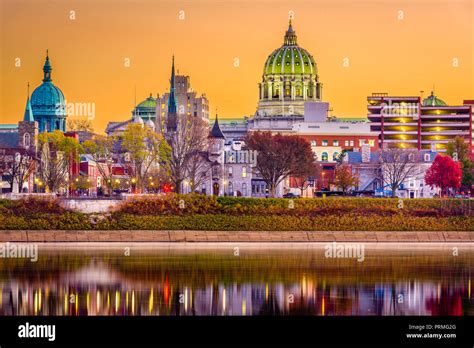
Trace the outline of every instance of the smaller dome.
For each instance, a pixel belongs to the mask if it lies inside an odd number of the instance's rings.
[[[151,120],[149,120],[145,122],[145,125],[150,128],[150,129],[155,130],[155,125],[153,121]]]
[[[132,121],[134,123],[135,123],[139,124],[143,126],[144,124],[144,123],[143,119],[139,116],[135,116]]]
[[[432,91],[430,96],[424,99],[423,102],[423,106],[445,106],[447,105],[444,101],[440,99],[435,96],[433,91]]]

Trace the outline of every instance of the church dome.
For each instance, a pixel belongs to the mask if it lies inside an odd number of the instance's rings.
[[[49,55],[47,54],[43,69],[44,74],[43,83],[34,90],[30,99],[32,113],[34,118],[39,124],[40,132],[58,130],[65,131],[65,119],[67,115],[67,107],[65,97],[62,91],[58,87],[53,84],[51,77],[52,67],[49,59]]]
[[[285,35],[284,44],[279,48],[273,51],[268,57],[265,63],[264,70],[264,74],[317,74],[317,67],[314,59],[309,52],[297,45],[297,40],[296,33],[293,29],[290,21],[289,27]]]

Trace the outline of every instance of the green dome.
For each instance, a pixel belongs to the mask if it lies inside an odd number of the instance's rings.
[[[297,45],[297,40],[296,33],[294,32],[290,21],[289,27],[286,33],[283,46],[273,51],[268,57],[265,63],[264,74],[317,74],[317,67],[313,57],[304,49]]]
[[[430,96],[424,99],[423,102],[423,106],[445,106],[447,105],[444,101],[440,99],[435,96],[433,91],[432,91]]]
[[[137,107],[138,108],[156,108],[157,104],[157,100],[152,97],[152,94],[150,94],[150,96],[146,99],[138,104]]]

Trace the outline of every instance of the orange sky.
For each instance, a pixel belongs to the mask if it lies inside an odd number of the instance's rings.
[[[133,106],[135,85],[139,102],[150,94],[162,93],[168,90],[171,58],[174,52],[179,73],[190,75],[192,85],[197,92],[207,94],[213,115],[216,107],[222,117],[240,117],[253,114],[258,100],[257,85],[261,78],[264,62],[273,49],[281,46],[287,25],[288,11],[295,11],[294,25],[300,46],[308,50],[315,58],[323,86],[323,99],[331,103],[333,114],[343,117],[364,117],[366,113],[366,96],[373,92],[387,92],[400,95],[418,95],[421,89],[427,95],[434,85],[438,96],[450,104],[459,104],[464,99],[474,99],[473,65],[474,55],[474,0],[328,0],[324,1],[232,0],[75,0],[0,0],[0,123],[15,123],[23,116],[28,80],[34,89],[41,83],[45,51],[48,47],[53,67],[53,82],[63,90],[68,102],[95,103],[96,113],[94,125],[96,132],[103,132],[107,121],[128,119]],[[123,65],[127,56],[132,65],[128,68]],[[21,58],[21,67],[15,67],[15,58]],[[349,58],[349,67],[343,67],[343,58]],[[234,58],[239,58],[240,66],[234,68]],[[71,11],[75,11],[76,20],[70,20]],[[184,20],[179,19],[180,11],[184,11]],[[459,62],[458,67],[453,67],[454,58]]]

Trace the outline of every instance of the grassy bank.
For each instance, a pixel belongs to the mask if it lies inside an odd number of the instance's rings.
[[[327,231],[348,230],[367,231],[372,230],[425,231],[474,231],[473,201],[466,200],[416,199],[407,200],[389,199],[354,198],[300,199],[293,200],[281,199],[259,199],[220,197],[212,197],[197,195],[168,195],[163,197],[150,199],[141,199],[123,202],[113,213],[104,215],[89,215],[65,210],[55,201],[34,200],[14,201],[0,200],[0,229],[13,230],[27,229],[36,230],[105,230],[109,229],[178,230],[240,230],[265,231],[278,230],[282,231],[313,230]]]

